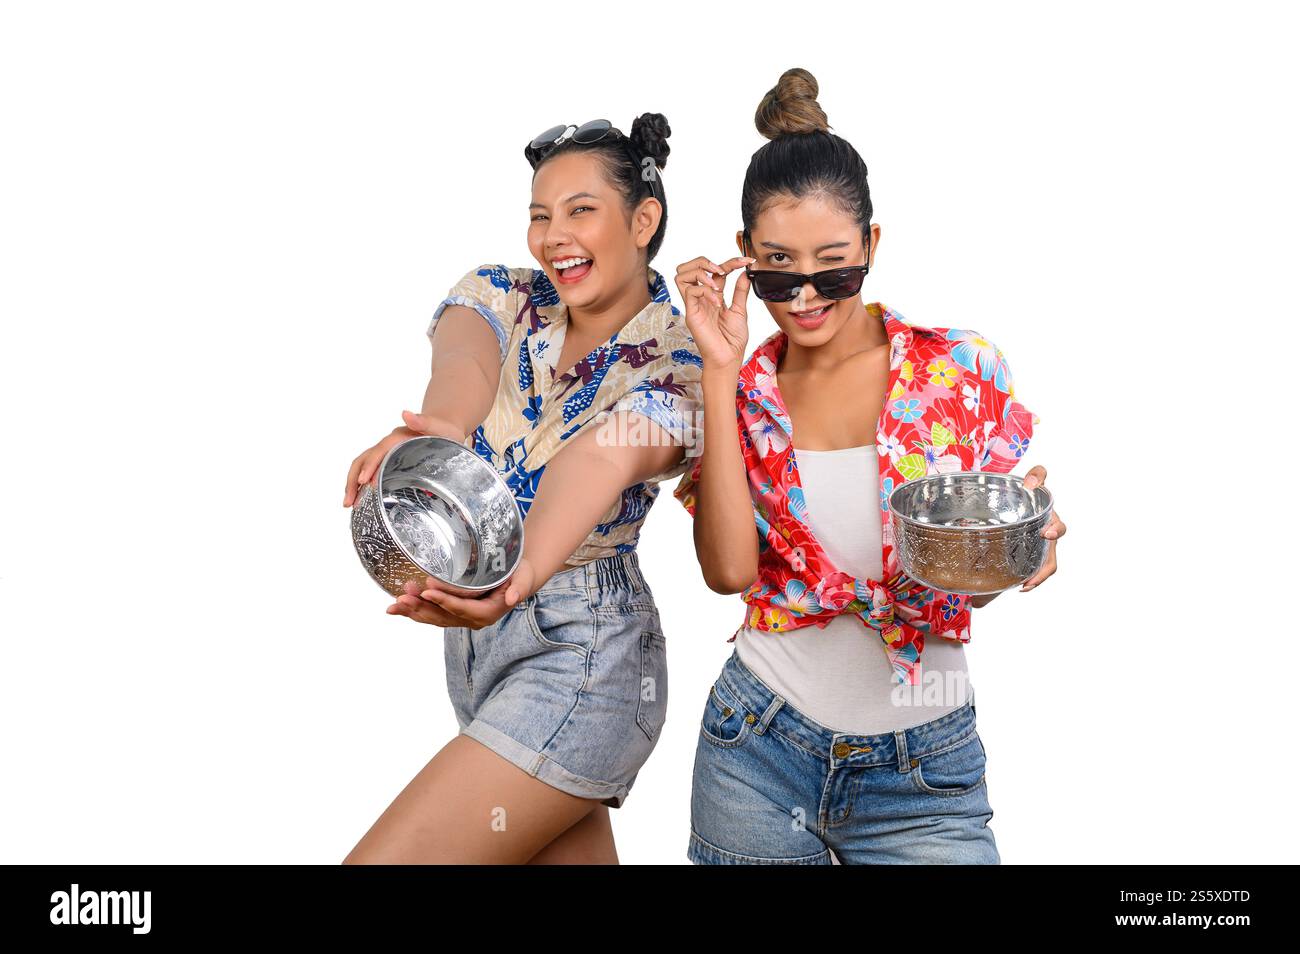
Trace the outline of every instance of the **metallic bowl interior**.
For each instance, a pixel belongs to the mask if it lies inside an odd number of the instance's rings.
[[[903,483],[890,494],[889,506],[900,565],[906,575],[936,590],[957,594],[988,595],[1013,587],[1034,575],[1044,563],[1050,542],[1039,534],[1051,519],[1053,499],[1045,486],[1025,490],[1022,478],[1000,473],[963,472],[923,477]]]
[[[353,510],[353,537],[359,557],[371,575],[391,595],[400,595],[407,580],[422,584],[426,575],[465,590],[487,590],[499,584],[515,571],[523,552],[524,524],[512,491],[494,468],[464,445],[440,437],[416,437],[390,449],[373,485],[367,485]]]

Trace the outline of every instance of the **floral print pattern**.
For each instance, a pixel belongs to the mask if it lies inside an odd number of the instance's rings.
[[[744,455],[760,545],[759,578],[741,595],[747,606],[744,625],[765,632],[781,632],[810,625],[825,626],[837,613],[852,612],[879,636],[898,683],[917,685],[919,678],[918,662],[928,636],[968,642],[970,638],[970,596],[938,592],[908,578],[899,566],[888,508],[889,495],[902,483],[927,475],[963,471],[1009,472],[1027,452],[1038,417],[1017,401],[1006,356],[988,338],[973,330],[917,327],[878,302],[868,305],[869,315],[883,322],[891,345],[888,388],[877,426],[879,504],[881,509],[884,580],[859,579],[834,567],[808,527],[790,420],[777,385],[777,369],[788,338],[779,330],[759,345],[741,368],[736,393],[738,435]],[[701,458],[677,485],[674,495],[694,517]]]
[[[513,491],[522,515],[527,516],[547,464],[572,437],[617,411],[637,412],[658,424],[687,449],[687,457],[669,470],[626,488],[565,564],[576,567],[603,556],[635,550],[641,525],[659,492],[658,483],[681,475],[703,448],[698,429],[702,361],[678,309],[671,303],[665,278],[653,268],[646,269],[650,303],[612,336],[567,369],[557,367],[568,322],[567,310],[544,270],[485,264],[468,272],[437,307],[426,332],[430,335],[448,305],[463,304],[482,315],[494,332],[500,349],[501,375],[493,408],[465,444],[496,468]]]

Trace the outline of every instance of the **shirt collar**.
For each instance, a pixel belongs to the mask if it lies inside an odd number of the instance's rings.
[[[537,308],[545,323],[535,331],[536,339],[529,348],[530,359],[535,364],[537,372],[554,373],[557,383],[571,368],[560,369],[556,367],[565,332],[561,331],[568,323],[567,309],[544,271],[537,269],[531,287],[534,300],[548,303]],[[680,316],[680,311],[672,304],[665,277],[651,266],[647,266],[647,283],[651,301],[605,342],[595,347],[608,347],[622,343],[640,343],[662,329],[672,317]],[[543,341],[547,344],[539,351],[538,344]]]
[[[776,370],[788,342],[788,336],[779,328],[757,347],[742,369],[742,379],[754,381],[753,393],[747,396],[768,411],[788,434],[791,430],[787,411],[779,391]],[[891,371],[897,369],[911,351],[914,339],[914,329],[897,314],[879,302],[867,304],[868,311],[881,313],[891,348],[889,367]]]

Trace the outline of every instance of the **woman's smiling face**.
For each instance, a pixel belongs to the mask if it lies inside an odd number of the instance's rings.
[[[810,273],[840,267],[866,264],[866,241],[856,220],[842,209],[819,195],[796,200],[788,198],[771,202],[758,216],[750,235],[750,248],[744,248],[742,232],[737,237],[743,253],[756,258],[751,269]],[[777,325],[793,341],[805,347],[815,347],[830,341],[861,305],[860,296],[837,300],[822,298],[810,283],[805,283],[794,300],[783,302],[763,301]],[[873,262],[879,239],[879,225],[872,225],[871,257]]]
[[[528,236],[529,249],[552,282],[565,306],[587,308],[612,298],[639,276],[645,281],[645,251],[660,221],[659,203],[644,199],[629,219],[624,198],[606,176],[600,158],[589,152],[564,153],[542,164],[533,179]]]

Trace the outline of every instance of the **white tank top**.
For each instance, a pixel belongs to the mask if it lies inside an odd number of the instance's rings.
[[[831,730],[863,735],[877,734],[916,726],[955,710],[965,703],[971,691],[963,643],[936,637],[926,639],[919,663],[919,686],[896,686],[879,632],[865,625],[854,613],[842,613],[823,629],[813,625],[784,632],[765,632],[745,627],[736,635],[735,648],[742,662],[765,684],[803,714]],[[835,566],[860,578],[880,579],[882,572],[882,512],[879,505],[877,444],[826,451],[795,449],[810,528]]]

